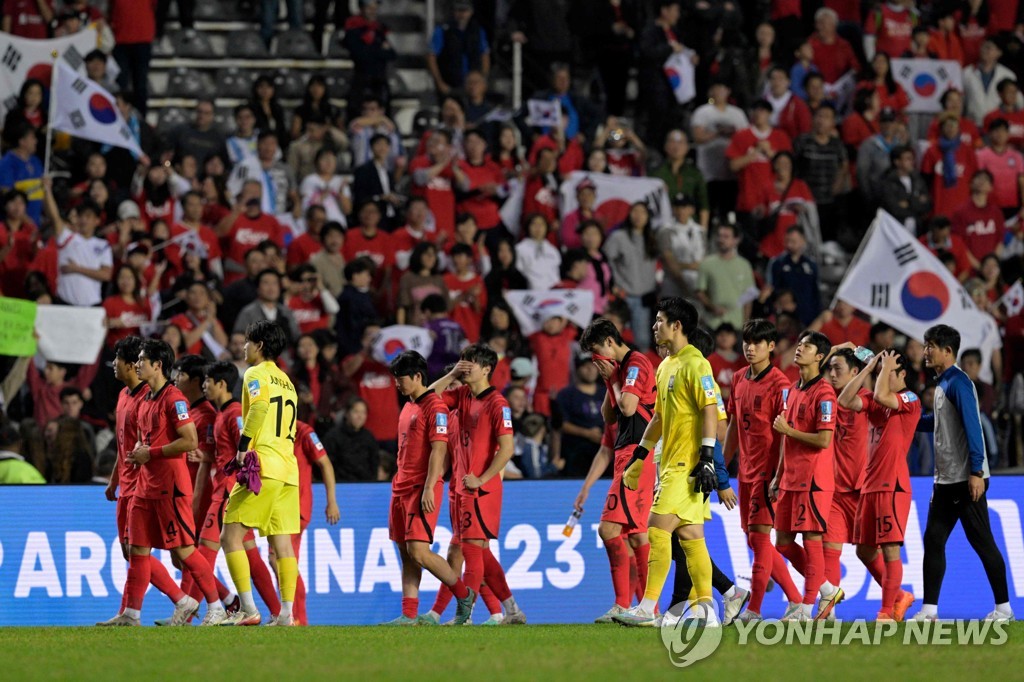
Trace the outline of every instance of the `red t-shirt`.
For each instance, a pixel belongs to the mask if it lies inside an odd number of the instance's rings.
[[[389,234],[379,230],[371,237],[367,237],[360,229],[350,229],[347,234],[342,253],[347,263],[361,256],[368,256],[375,263],[377,271],[379,277],[385,268],[393,267],[395,263],[395,247]]]
[[[857,317],[855,315],[845,327],[834,318],[823,325],[821,331],[830,341],[834,346],[847,342],[851,342],[859,346],[867,346],[870,341],[870,332],[871,324]]]
[[[985,147],[977,151],[976,155],[978,168],[986,170],[993,176],[993,191],[991,195],[992,202],[1002,209],[1019,207],[1020,201],[1019,180],[1024,171],[1024,154],[1010,147],[1001,154],[989,147]]]
[[[11,35],[35,40],[41,40],[49,38],[47,23],[40,12],[37,0],[4,0],[2,5],[3,15],[11,18]],[[46,4],[52,9],[53,2],[47,0]]]
[[[739,355],[730,362],[716,352],[714,352],[707,358],[712,368],[714,377],[720,388],[725,399],[729,399],[734,382],[734,373],[744,369],[748,366],[743,356]]]
[[[536,388],[537,393],[547,392],[554,394],[569,385],[570,381],[569,369],[571,365],[571,344],[575,337],[575,330],[570,324],[558,335],[551,335],[541,331],[532,334],[529,338],[529,344],[538,364],[538,374]]]
[[[311,520],[313,495],[312,486],[312,467],[321,458],[326,456],[326,451],[317,433],[306,423],[298,421],[296,425],[295,456],[297,461],[299,476],[300,510],[301,528],[305,528]]]
[[[152,316],[148,298],[140,297],[131,303],[127,303],[120,294],[106,297],[102,304],[108,319],[118,320],[122,323],[122,327],[109,329],[106,338],[107,347],[112,350],[118,341],[133,335],[140,335],[141,325],[149,321]]]
[[[214,466],[214,483],[217,488],[229,491],[235,485],[235,476],[224,473],[225,466],[237,456],[237,449],[243,424],[240,401],[231,399],[222,406],[216,417],[214,424],[215,445]]]
[[[323,250],[323,245],[314,237],[307,233],[303,233],[292,241],[289,245],[286,264],[290,267],[308,262],[311,257]]]
[[[860,65],[849,42],[837,35],[833,44],[824,44],[816,33],[807,40],[813,48],[814,56],[814,62],[826,83],[833,83],[849,71],[860,72]]]
[[[799,380],[792,387],[783,391],[783,402],[788,423],[793,429],[805,433],[816,433],[823,430],[834,430],[836,425],[836,393],[822,374],[803,386]],[[828,491],[834,490],[834,438],[827,448],[821,449],[806,445],[793,438],[784,437],[784,472],[781,483],[781,490],[808,492],[814,487],[819,490]]]
[[[468,459],[460,465],[462,471],[479,476],[483,474],[491,464],[499,446],[499,437],[513,434],[511,409],[503,396],[492,385],[474,397],[469,386],[462,386],[456,389],[443,392],[440,396],[448,409],[458,411],[464,436],[463,442],[467,447]],[[500,476],[494,476],[477,492],[467,489],[461,477],[454,481],[458,494],[475,496],[501,490],[502,480]]]
[[[144,383],[140,383],[133,392],[127,386],[120,391],[116,408],[116,419],[115,423],[118,454],[118,473],[121,498],[134,495],[140,470],[136,465],[127,461],[127,455],[134,450],[139,439],[138,426],[138,413],[141,402],[145,397],[149,387]]]
[[[616,456],[616,471],[622,470],[625,466],[625,462],[633,455],[630,446],[639,444],[645,430],[653,415],[656,398],[656,388],[655,371],[647,357],[639,352],[630,350],[616,368],[614,378],[619,385],[622,393],[636,396],[638,400],[637,410],[632,416],[626,417],[618,409],[611,386],[607,387],[611,403],[617,410],[617,435],[614,445]]]
[[[198,327],[202,321],[197,319],[191,312],[185,312],[172,317],[169,323],[179,327],[183,333],[190,332]],[[201,354],[203,347],[202,336],[197,341],[187,348],[188,354]],[[220,327],[220,321],[214,320],[214,327]]]
[[[859,23],[861,20],[861,0],[824,0],[824,6],[836,12],[840,22],[850,22]]]
[[[961,116],[959,119],[961,144],[973,148],[979,148],[983,143],[983,138],[980,131],[974,121],[969,118]],[[939,122],[939,118],[935,116],[930,124],[926,135],[928,142],[935,146],[941,134]]]
[[[751,127],[739,131],[734,134],[725,152],[726,157],[730,160],[743,157],[762,140],[767,140],[774,153],[770,155],[758,153],[756,160],[744,167],[737,175],[739,192],[736,203],[736,211],[750,212],[757,206],[761,186],[772,182],[773,175],[771,165],[771,159],[778,151],[792,151],[792,146],[789,138],[782,130],[772,129],[767,135],[759,134]]]
[[[488,230],[500,224],[501,220],[499,209],[499,204],[494,197],[484,195],[474,191],[487,184],[496,184],[500,186],[505,184],[504,174],[499,166],[489,159],[485,159],[481,165],[473,165],[464,160],[459,162],[460,169],[467,175],[470,182],[469,190],[471,194],[459,203],[457,209],[458,213],[466,212],[474,216],[478,225],[481,230]]]
[[[395,496],[422,492],[425,484],[433,442],[449,442],[448,408],[438,394],[433,391],[426,391],[417,400],[408,402],[403,406],[399,419],[398,427],[400,436],[397,458],[397,472],[392,481],[392,491]]]
[[[150,44],[154,41],[156,31],[155,14],[156,0],[112,0],[109,4],[108,13],[116,44]]]
[[[871,436],[872,445],[864,476],[861,493],[904,491],[909,493],[911,489],[907,458],[921,413],[921,403],[916,394],[907,389],[897,394],[898,406],[895,410],[883,406],[874,401],[872,392],[863,399],[872,429],[880,432]]]
[[[139,441],[150,447],[165,446],[178,439],[177,429],[193,422],[185,396],[168,381],[157,393],[143,391],[147,396],[142,399],[138,415]],[[185,459],[185,454],[153,457],[145,464],[141,465],[135,495],[144,499],[160,499],[192,494],[192,482]]]
[[[886,4],[871,12],[865,23],[865,34],[876,36],[876,51],[887,55],[891,58],[898,58],[910,49],[912,32],[918,22],[917,17],[904,7],[894,8]]]
[[[14,243],[5,260],[0,263],[0,290],[7,296],[19,297],[23,294],[25,279],[37,252],[38,228],[27,216],[24,221],[14,233]],[[0,244],[6,245],[9,239],[10,229],[6,223],[0,222]]]
[[[510,370],[511,361],[508,356],[500,357],[490,377],[491,383],[499,392],[503,392],[511,382],[511,368]]]
[[[469,279],[463,280],[453,273],[447,273],[442,277],[449,293],[453,307],[451,313],[451,318],[462,326],[467,340],[471,343],[476,343],[479,338],[483,312],[487,307],[487,296],[482,277],[475,274]],[[455,299],[461,294],[475,288],[479,312],[467,302],[455,303]]]
[[[398,397],[393,378],[388,367],[368,356],[352,377],[352,382],[356,385],[359,396],[367,403],[369,416],[366,427],[378,441],[393,441],[397,439],[399,414]]]
[[[308,301],[298,295],[293,295],[287,301],[287,306],[292,312],[299,326],[300,333],[306,334],[318,329],[326,329],[329,325],[329,316],[323,306],[323,302],[319,295]]]
[[[786,231],[798,222],[798,215],[795,209],[801,202],[814,204],[814,198],[809,188],[804,181],[797,178],[793,178],[784,196],[773,181],[762,184],[758,189],[759,193],[758,203],[767,215],[776,214],[775,228],[760,241],[760,252],[770,259],[784,252],[784,239]]]
[[[550,187],[543,177],[534,175],[528,178],[524,190],[522,215],[523,219],[532,214],[538,213],[544,216],[551,225],[559,220],[559,197],[557,187]]]
[[[812,115],[810,109],[804,100],[794,94],[789,99],[787,103],[778,114],[778,121],[776,128],[780,130],[793,140],[800,135],[811,131],[812,125]]]
[[[224,250],[225,257],[237,264],[243,264],[246,252],[257,246],[262,242],[269,239],[279,246],[283,251],[286,241],[286,229],[277,220],[274,216],[262,213],[254,219],[242,214],[235,221],[229,233]],[[245,277],[245,272],[226,273],[225,283],[230,284]]]
[[[411,195],[425,198],[432,214],[438,231],[451,237],[454,233],[455,227],[455,195],[453,189],[453,173],[450,167],[446,167],[441,174],[431,180],[425,185],[412,184]],[[414,158],[409,164],[408,171],[410,175],[417,171],[431,168],[435,164],[427,155],[421,155]]]
[[[198,449],[209,455],[212,459],[216,459],[215,424],[218,412],[210,401],[203,397],[190,406],[189,410],[197,429]],[[185,458],[194,487],[200,463],[191,462]],[[207,488],[207,495],[210,489]]]
[[[866,411],[857,412],[838,406],[838,414],[834,437],[835,465],[835,487],[838,492],[854,492],[860,489],[867,456],[869,431]],[[857,395],[864,401],[869,399],[870,392],[862,388]]]
[[[952,233],[964,241],[968,249],[979,261],[985,256],[994,252],[997,246],[1003,243],[1005,235],[1005,223],[1002,211],[990,201],[983,209],[978,207],[970,199],[951,216]]]
[[[932,195],[934,202],[933,215],[949,215],[969,199],[969,180],[977,169],[977,163],[974,150],[961,142],[955,153],[956,165],[956,183],[950,187],[946,187],[943,175],[943,155],[937,143],[928,148],[923,157],[921,170],[924,175],[932,175]]]
[[[779,436],[772,426],[776,416],[782,412],[782,393],[791,383],[784,373],[776,367],[770,365],[758,375],[751,376],[752,370],[748,367],[734,376],[733,390],[727,404],[727,412],[734,421],[739,444],[739,481],[747,483],[763,480],[768,481],[773,477],[778,464],[779,446]]]
[[[172,239],[191,232],[196,234],[206,250],[206,255],[202,260],[207,261],[222,258],[222,252],[219,240],[214,231],[206,225],[200,225],[194,229],[182,224],[176,223],[171,228],[170,232]],[[180,243],[167,247],[169,260],[173,256],[180,264],[184,250]]]

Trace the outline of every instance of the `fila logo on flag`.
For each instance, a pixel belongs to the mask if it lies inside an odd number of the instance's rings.
[[[446,414],[441,413],[437,413],[435,416],[436,433],[440,435],[447,435],[448,418]]]
[[[634,386],[638,377],[639,373],[639,368],[634,366],[629,368],[626,379],[626,386]]]
[[[189,418],[187,402],[183,401],[176,401],[174,404],[177,415],[178,421],[184,421]]]
[[[821,404],[821,420],[824,424],[832,421],[833,409],[833,403],[830,401],[823,401]]]

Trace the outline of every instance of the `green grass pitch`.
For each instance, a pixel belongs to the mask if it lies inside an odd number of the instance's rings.
[[[649,680],[654,679],[753,680],[902,681],[911,680],[1022,680],[1024,665],[1024,622],[1007,626],[1007,641],[1001,646],[903,646],[901,636],[877,646],[739,645],[736,628],[726,628],[721,646],[708,658],[682,671],[671,666],[657,630],[590,625],[448,628],[319,627],[286,629],[116,628],[0,628],[0,678],[8,680],[239,680],[246,682],[261,680],[446,680]]]

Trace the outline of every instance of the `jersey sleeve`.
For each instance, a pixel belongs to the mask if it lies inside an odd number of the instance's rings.
[[[182,398],[178,400],[168,400],[164,401],[164,418],[168,424],[172,425],[175,430],[187,424],[195,423],[188,408],[188,402]]]
[[[322,457],[326,455],[324,447],[317,433],[311,428],[305,430],[300,440],[302,453],[310,464],[314,464]]]
[[[913,392],[909,390],[905,390],[896,394],[898,399],[897,413],[921,412],[921,405],[918,396]]]
[[[816,431],[835,430],[836,414],[837,405],[834,394],[824,393],[815,403],[816,427]]]
[[[696,406],[698,410],[711,405],[717,405],[720,399],[716,384],[713,377],[713,371],[707,359],[702,359],[692,365],[693,376],[689,378],[690,389]]]
[[[448,442],[449,410],[443,401],[438,401],[433,401],[431,408],[427,411],[428,439],[431,443],[436,442]]]
[[[501,400],[494,401],[491,414],[495,427],[496,436],[513,435],[512,416],[511,409],[505,399],[501,397]]]
[[[251,367],[246,370],[244,376],[245,390],[248,395],[248,401],[250,405],[256,402],[269,402],[270,396],[270,383],[268,377],[263,373],[259,367]]]
[[[714,385],[715,389],[715,394],[718,412],[718,421],[723,421],[728,419],[728,415],[722,395],[720,387],[716,381]]]
[[[625,369],[623,384],[621,390],[623,394],[629,393],[639,398],[643,398],[643,387],[648,386],[652,378],[649,364],[644,363],[637,359],[631,358]]]

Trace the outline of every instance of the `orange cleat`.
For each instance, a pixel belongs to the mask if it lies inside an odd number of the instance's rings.
[[[901,590],[900,590],[894,603],[893,614],[894,619],[898,622],[903,622],[905,618],[905,615],[910,607],[914,603],[915,599],[914,594]]]
[[[876,616],[875,622],[896,622],[897,620],[892,615],[884,611],[880,611]]]

